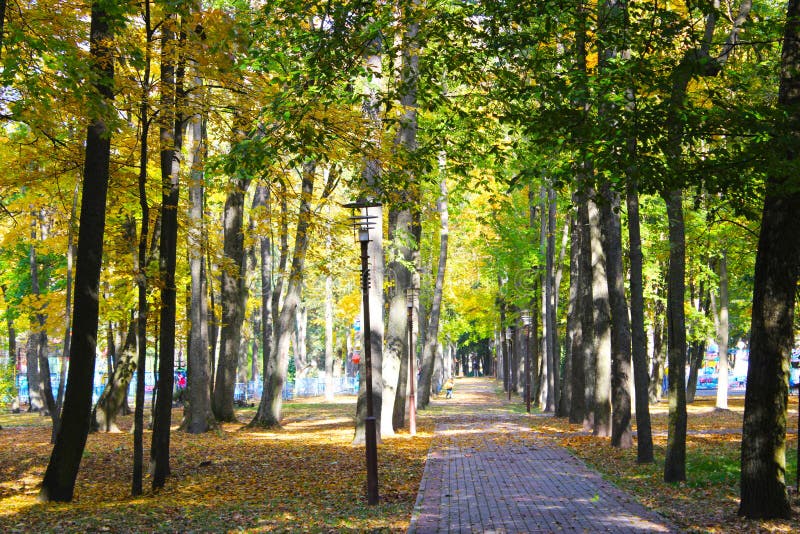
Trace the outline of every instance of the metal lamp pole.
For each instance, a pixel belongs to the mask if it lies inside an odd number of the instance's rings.
[[[513,381],[512,380],[512,359],[513,361],[512,352],[513,346],[512,341],[513,331],[511,327],[507,327],[506,335],[508,347],[507,354],[508,366],[508,388],[507,393],[509,402],[511,399],[511,393]]]
[[[350,218],[353,226],[357,231],[361,249],[361,267],[363,310],[363,341],[366,393],[365,443],[366,449],[367,485],[367,499],[369,505],[375,505],[379,503],[376,423],[373,407],[373,391],[371,349],[371,333],[369,297],[369,269],[368,258],[369,231],[373,226],[371,221],[377,217],[366,215],[355,215]],[[344,206],[353,209],[363,208],[366,212],[367,207],[378,205],[377,204],[353,203]]]
[[[409,361],[408,365],[409,373],[409,431],[412,436],[416,434],[416,393],[415,389],[416,377],[414,366],[415,359],[414,354],[413,319],[414,299],[418,290],[410,286],[406,291],[408,315],[408,355]]]
[[[530,371],[530,337],[531,315],[529,310],[522,310],[521,314],[521,318],[524,328],[526,344],[525,349],[524,371],[525,375],[525,390],[526,412],[531,413],[531,394]]]

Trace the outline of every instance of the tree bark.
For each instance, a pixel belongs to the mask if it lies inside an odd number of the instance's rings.
[[[641,241],[638,190],[635,180],[629,175],[629,182],[626,200],[628,214],[630,299],[631,345],[634,379],[637,438],[637,463],[652,463],[654,459],[651,422],[649,408],[650,389],[647,362],[647,343],[644,322],[643,259]]]
[[[316,167],[314,163],[308,162],[303,167],[300,202],[294,249],[286,294],[279,312],[274,331],[275,338],[272,346],[269,359],[264,367],[265,385],[258,411],[248,427],[280,427],[282,406],[282,392],[288,369],[288,354],[292,331],[292,325],[296,308],[300,303],[300,291],[303,279],[304,264],[309,241],[308,233],[312,215],[311,205]]]
[[[681,190],[676,190],[664,195],[669,223],[669,240],[670,246],[667,301],[667,319],[669,398],[668,437],[665,456],[664,477],[665,482],[677,482],[686,480],[686,429],[687,425],[685,364],[686,360],[686,333],[684,309],[685,279],[685,234]]]
[[[715,292],[711,291],[710,298],[718,348],[719,362],[717,367],[718,379],[716,401],[715,407],[719,410],[728,410],[728,368],[729,322],[728,309],[729,305],[728,288],[727,255],[724,249],[718,261],[717,266],[719,281],[719,303],[717,303]]]
[[[272,241],[269,233],[266,231],[259,234],[260,268],[261,292],[260,308],[261,320],[262,370],[262,390],[266,390],[267,369],[269,365],[270,357],[274,344],[273,335],[273,296],[274,292],[272,284]],[[269,186],[260,182],[256,188],[253,203],[254,210],[264,210],[263,226],[269,229],[271,221],[271,202]]]
[[[231,180],[231,188],[225,202],[223,217],[224,238],[223,251],[223,267],[221,277],[221,296],[222,322],[219,353],[212,404],[212,410],[218,421],[235,422],[234,400],[237,366],[242,343],[241,330],[244,321],[247,296],[246,279],[246,263],[243,227],[245,194],[250,182],[249,178],[237,177]]]
[[[567,332],[568,361],[570,365],[570,371],[564,379],[570,381],[569,410],[569,422],[573,424],[582,424],[584,420],[585,404],[585,373],[582,349],[583,337],[581,316],[583,303],[580,298],[581,284],[581,262],[580,258],[581,248],[581,234],[578,210],[574,207],[571,219],[570,274],[569,302]]]
[[[129,326],[124,343],[120,350],[113,369],[109,374],[107,383],[93,410],[91,430],[106,432],[120,432],[116,421],[127,405],[127,396],[130,382],[136,369],[136,321],[132,321]]]
[[[609,292],[608,281],[606,271],[606,259],[602,243],[599,210],[592,193],[587,200],[588,206],[592,270],[592,286],[593,308],[595,369],[594,401],[593,406],[594,418],[593,435],[605,437],[611,436],[611,334]]]
[[[68,378],[60,427],[42,483],[38,500],[67,502],[73,499],[75,482],[89,429],[99,305],[98,299],[110,157],[110,133],[102,114],[92,118],[88,128],[85,149],[84,175],[76,267],[75,294],[72,337]],[[98,2],[93,2],[91,10],[90,51],[93,72],[97,75],[94,84],[102,100],[103,108],[110,113],[113,96],[114,63],[113,58],[114,31],[111,17]]]
[[[793,326],[798,279],[800,272],[800,197],[796,175],[780,164],[769,172],[755,267],[750,349],[741,452],[741,498],[738,514],[750,518],[787,518],[791,516],[791,506],[785,483],[785,459],[788,392],[788,368],[793,342]],[[783,164],[796,163],[800,136],[800,115],[797,110],[800,101],[800,0],[788,0],[782,53],[778,105],[789,113],[790,122],[786,134]]]
[[[442,295],[447,259],[449,228],[449,220],[447,202],[447,187],[445,173],[444,156],[440,156],[440,195],[438,205],[440,217],[440,245],[438,263],[431,306],[426,333],[426,341],[423,349],[421,373],[418,394],[418,408],[424,408],[430,403],[431,383],[436,347],[438,343],[439,323],[441,309]]]
[[[209,323],[207,271],[205,259],[207,252],[204,209],[205,199],[204,172],[207,138],[205,115],[196,108],[189,122],[189,131],[191,135],[189,186],[189,227],[187,232],[189,260],[189,268],[191,280],[190,299],[190,327],[187,360],[187,380],[185,396],[184,419],[180,428],[190,434],[200,434],[217,427],[211,407],[211,363],[209,359]],[[202,91],[202,80],[195,75],[195,91]],[[199,107],[199,101],[194,104]]]
[[[161,81],[163,122],[160,128],[160,156],[162,185],[161,230],[159,245],[159,269],[161,280],[161,300],[159,342],[158,380],[153,419],[151,450],[152,489],[163,488],[170,473],[169,455],[174,378],[174,367],[176,327],[176,290],[175,286],[179,197],[181,162],[181,153],[183,144],[182,89],[183,68],[178,56],[183,38],[176,39],[177,16],[170,12],[162,25],[162,56]]]
[[[601,216],[603,223],[604,238],[603,242],[606,259],[609,300],[611,315],[611,357],[612,424],[611,443],[613,447],[630,448],[634,444],[631,425],[631,402],[630,393],[631,371],[631,335],[628,308],[625,295],[622,249],[621,224],[619,219],[620,201],[619,193],[611,189],[607,182],[604,186]]]

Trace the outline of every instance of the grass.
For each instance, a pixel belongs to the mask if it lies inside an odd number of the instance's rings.
[[[611,448],[609,439],[587,436],[576,427],[562,428],[565,433],[560,441],[576,455],[600,472],[604,477],[632,494],[641,502],[670,519],[687,532],[706,533],[766,532],[785,533],[800,532],[800,500],[794,488],[796,472],[797,433],[787,435],[786,473],[793,509],[793,518],[788,520],[752,521],[738,517],[740,470],[740,446],[744,398],[731,397],[728,411],[714,410],[714,397],[698,397],[694,403],[688,406],[688,431],[686,447],[686,482],[668,483],[662,481],[667,434],[667,404],[661,403],[651,407],[655,462],[647,465],[637,464],[635,442],[633,448],[624,450]],[[795,397],[790,405],[788,428],[797,429],[797,403]]]

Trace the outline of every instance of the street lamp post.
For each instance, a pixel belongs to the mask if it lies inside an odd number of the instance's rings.
[[[511,399],[511,391],[513,386],[512,373],[512,363],[513,359],[512,354],[513,345],[512,343],[513,331],[512,327],[508,327],[506,333],[507,345],[508,343],[507,357],[508,363],[507,367],[508,371],[508,388],[507,393],[509,402]]]
[[[412,436],[416,434],[416,393],[415,389],[416,375],[414,366],[415,360],[413,329],[413,318],[414,300],[418,293],[418,289],[413,287],[406,288],[406,295],[408,314],[408,355],[409,361],[408,365],[409,373],[409,432]]]
[[[521,320],[524,327],[525,342],[525,359],[524,363],[525,383],[525,393],[526,409],[527,413],[531,413],[531,394],[530,371],[530,338],[531,314],[529,310],[521,310]]]
[[[361,251],[361,271],[363,310],[363,342],[365,373],[366,397],[365,439],[367,476],[367,499],[369,505],[375,505],[379,502],[378,479],[376,422],[373,406],[372,364],[371,355],[371,332],[369,298],[369,289],[370,285],[368,257],[369,231],[375,227],[374,220],[378,217],[368,215],[368,207],[381,205],[375,203],[355,202],[344,206],[353,210],[363,209],[363,215],[354,215],[350,217],[351,224],[356,232]]]

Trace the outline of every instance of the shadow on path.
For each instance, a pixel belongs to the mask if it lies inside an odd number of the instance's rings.
[[[432,399],[431,406],[436,422],[434,439],[428,455],[409,531],[422,534],[452,532],[536,533],[569,532],[669,533],[680,531],[664,518],[636,502],[633,498],[607,482],[564,449],[553,445],[530,429],[526,416],[510,412],[495,393],[494,381],[489,378],[463,378],[457,380],[453,399]]]

